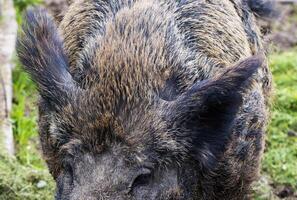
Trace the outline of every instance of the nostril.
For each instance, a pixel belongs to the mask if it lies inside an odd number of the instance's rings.
[[[145,185],[149,183],[151,176],[151,174],[142,174],[138,176],[137,176],[134,181],[132,185],[132,187],[136,187]]]
[[[145,168],[141,170],[138,174],[138,175],[135,176],[129,187],[129,192],[134,188],[143,186],[148,185],[151,180],[152,176],[151,170]]]

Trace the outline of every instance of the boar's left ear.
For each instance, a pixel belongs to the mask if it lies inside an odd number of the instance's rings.
[[[170,105],[170,113],[167,117],[170,121],[169,123],[172,129],[184,130],[176,134],[186,134],[184,135],[175,135],[180,140],[189,140],[191,145],[190,149],[195,159],[200,163],[201,167],[208,169],[215,164],[216,158],[222,154],[226,146],[231,133],[231,129],[237,112],[242,104],[242,95],[250,86],[252,84],[251,77],[262,64],[264,59],[261,57],[254,56],[243,61],[234,67],[228,68],[226,71],[216,78],[197,83],[188,91]]]

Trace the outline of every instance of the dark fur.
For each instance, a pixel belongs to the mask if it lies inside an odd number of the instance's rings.
[[[22,40],[17,40],[17,51],[20,59],[26,70],[30,73],[32,77],[38,84],[41,96],[49,103],[56,105],[63,106],[64,98],[68,98],[67,95],[73,84],[71,76],[69,72],[68,60],[64,52],[62,42],[58,35],[57,27],[49,16],[42,14],[45,10],[37,12],[28,11],[25,20],[25,21],[31,24],[23,24],[23,31],[21,34]]]
[[[248,0],[248,4],[253,12],[257,14],[258,16],[266,18],[269,18],[278,16],[278,12],[276,10],[276,1],[274,0]]]
[[[251,183],[257,178],[264,141],[264,133],[267,120],[267,107],[271,85],[271,76],[263,54],[260,36],[251,10],[253,5],[245,1],[206,1],[196,0],[175,2],[167,0],[161,1],[132,1],[127,0],[113,1],[78,0],[71,5],[60,26],[60,35],[52,19],[43,10],[37,9],[28,11],[23,29],[18,38],[17,49],[21,62],[37,84],[41,97],[39,108],[39,132],[44,155],[50,170],[57,183],[57,199],[186,199],[249,199]]]

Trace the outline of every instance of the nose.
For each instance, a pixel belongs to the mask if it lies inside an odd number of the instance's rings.
[[[113,193],[113,194],[106,192],[108,193],[102,192],[95,192],[93,193],[91,192],[86,194],[80,193],[73,193],[69,196],[71,197],[62,198],[64,197],[56,197],[56,199],[54,200],[133,200],[133,198],[128,195],[124,194],[117,194]]]

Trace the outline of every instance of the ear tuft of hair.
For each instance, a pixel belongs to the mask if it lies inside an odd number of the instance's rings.
[[[57,28],[53,20],[43,8],[29,8],[24,17],[24,22],[22,26],[22,29],[18,35],[17,44],[17,54],[25,70],[30,74],[32,78],[37,84],[41,96],[51,102],[62,101],[67,91],[73,84],[73,80],[68,70],[68,60],[63,49],[63,44],[58,32]]]
[[[257,16],[265,18],[274,18],[278,16],[278,12],[276,10],[276,1],[274,0],[248,0],[248,4],[250,8]]]
[[[253,56],[242,61],[237,64],[236,66],[228,68],[218,79],[218,81],[227,83],[229,84],[225,85],[225,89],[232,91],[232,88],[236,89],[240,92],[244,92],[248,87],[247,86],[248,84],[249,86],[252,75],[263,65],[265,58],[261,55],[256,55],[258,56]]]

